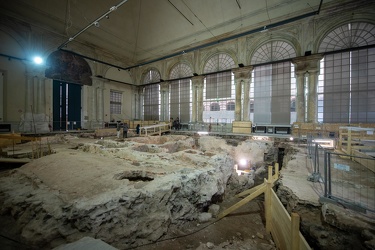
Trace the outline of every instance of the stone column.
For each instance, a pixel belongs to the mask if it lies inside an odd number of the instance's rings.
[[[95,128],[93,126],[94,124],[92,123],[96,122],[97,118],[96,113],[97,115],[97,107],[96,102],[97,104],[96,91],[96,80],[93,80],[93,85],[91,87],[91,111],[89,117],[90,122],[91,124],[91,128]]]
[[[139,111],[140,117],[138,117],[142,120],[144,120],[144,112],[143,108],[144,98],[144,88],[142,85],[139,89]]]
[[[317,123],[317,93],[318,79],[319,71],[315,70],[309,70],[308,73],[309,73],[308,78],[308,94],[307,113],[307,122],[312,123]]]
[[[299,72],[295,72],[296,76],[296,86],[297,90],[296,95],[296,121],[304,124],[305,120],[305,80],[304,82],[305,76],[305,72],[303,71],[297,71]]]
[[[169,121],[169,83],[167,82],[162,82],[164,83],[160,83],[161,105],[161,114],[160,121]]]
[[[133,86],[132,89],[132,94],[133,98],[132,103],[133,103],[132,108],[132,117],[135,119],[139,119],[139,87]]]
[[[250,99],[249,95],[251,76],[251,71],[253,70],[253,66],[245,66],[247,67],[242,67],[231,70],[234,74],[235,80],[235,121],[249,121]],[[242,82],[244,85],[244,102],[242,107],[242,104],[241,99],[242,95]]]
[[[26,114],[32,112],[31,108],[34,106],[34,77],[32,74],[28,73],[25,74],[26,79],[26,83],[25,102],[25,107],[24,111],[25,117],[26,119]]]
[[[197,122],[197,102],[198,104],[197,95],[197,91],[198,91],[197,87],[193,82],[192,87],[192,121],[193,123]]]
[[[251,75],[251,71],[250,74],[250,79],[248,79],[244,80],[243,85],[244,83],[244,89],[243,87],[244,92],[243,109],[243,121],[250,121],[250,93]]]
[[[194,91],[196,88],[196,102],[193,97],[193,108],[195,103],[196,105],[196,110],[195,108],[196,118],[196,122],[203,122],[203,94],[204,80],[204,76],[195,76],[193,77],[192,78],[193,87]]]
[[[93,128],[102,127],[104,126],[104,95],[103,93],[105,88],[104,87],[104,83],[108,81],[109,80],[101,79],[103,78],[92,77],[93,83],[92,88],[92,92],[91,107],[92,111],[91,113],[92,115],[90,121],[91,119],[92,126]]]
[[[242,115],[241,116],[242,107],[241,102],[242,84],[242,80],[240,79],[235,79],[235,121],[241,121]]]
[[[46,106],[45,95],[45,77],[41,75],[39,75],[37,76],[37,80],[36,89],[37,93],[36,112],[38,114],[45,114],[46,109],[45,104]]]
[[[320,65],[320,61],[323,57],[323,54],[316,54],[308,56],[298,57],[292,60],[295,65],[295,70],[297,77],[297,97],[296,101],[297,109],[297,122],[302,122],[317,123],[317,107],[316,109],[317,101],[317,82],[319,73]],[[309,74],[307,91],[308,89],[308,100],[305,100],[305,77],[303,76],[307,73]],[[305,117],[305,108],[307,105],[307,117]]]
[[[101,81],[97,84],[100,85],[96,88],[97,106],[97,120],[100,124],[101,122],[101,127],[105,126],[104,125],[104,94],[103,96],[104,85],[102,81]]]
[[[196,122],[203,122],[203,89],[204,83],[203,85],[204,77],[205,76],[195,76],[191,78],[191,79],[193,83],[193,91],[195,88],[196,92],[195,94],[196,96],[196,102],[195,102],[193,98],[193,106],[194,108],[194,103],[196,103],[195,114],[196,114]]]

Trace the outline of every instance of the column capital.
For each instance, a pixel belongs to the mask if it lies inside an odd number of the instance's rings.
[[[233,69],[232,70],[233,75],[234,73],[235,79],[246,79],[251,78],[251,73],[253,69],[253,66],[247,66],[245,67],[241,67]]]
[[[160,92],[165,91],[169,91],[169,82],[167,81],[165,82],[161,82],[160,85]]]
[[[199,76],[194,76],[190,79],[192,79],[192,85],[195,86],[199,87],[203,87],[204,80],[205,76],[201,75]]]
[[[313,54],[315,55],[297,57],[293,59],[292,58],[292,63],[296,66],[295,71],[296,75],[301,74],[308,72],[313,73],[319,72],[320,66],[320,61],[323,57],[325,55],[321,54]]]

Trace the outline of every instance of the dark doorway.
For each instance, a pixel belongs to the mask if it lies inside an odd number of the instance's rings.
[[[60,131],[75,130],[81,128],[81,85],[63,82],[62,81],[54,80],[53,83],[53,131]]]

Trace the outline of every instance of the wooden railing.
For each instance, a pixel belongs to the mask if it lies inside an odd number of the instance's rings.
[[[264,183],[236,195],[238,197],[246,197],[237,203],[222,212],[218,215],[218,219],[222,218],[244,205],[261,194],[265,192],[265,209],[266,231],[271,234],[277,247],[278,248],[284,250],[298,250],[311,249],[310,247],[299,230],[300,222],[300,216],[296,213],[292,213],[290,216],[276,195],[272,188],[275,182],[279,177],[279,167],[277,162],[275,165],[275,174],[272,176],[272,166],[268,166],[268,179],[264,179]]]
[[[161,135],[163,133],[167,132],[171,132],[170,131],[171,124],[155,124],[157,125],[153,125],[140,127],[140,136]]]

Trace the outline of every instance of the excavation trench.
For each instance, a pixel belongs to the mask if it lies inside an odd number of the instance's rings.
[[[197,225],[207,223],[238,193],[264,181],[267,174],[266,167],[277,162],[284,164],[289,151],[287,144],[275,144],[271,141],[254,141],[249,139],[223,138],[211,136],[194,137],[169,135],[160,137],[136,138],[122,142],[111,140],[105,140],[78,142],[75,150],[72,145],[51,155],[37,159],[0,178],[0,191],[1,217],[14,223],[7,224],[8,232],[17,232],[13,236],[21,242],[40,249],[49,249],[55,246],[77,240],[85,236],[89,236],[100,239],[119,249],[126,249],[155,242],[175,234],[175,230],[183,232],[198,230]],[[274,246],[264,231],[261,207],[256,201],[254,219],[258,223],[259,233],[265,236],[248,244],[268,244],[271,250]],[[236,173],[234,166],[241,162],[247,162],[251,174]],[[251,237],[258,232],[241,232]],[[199,247],[199,242],[195,242],[193,247]],[[250,214],[245,211],[243,215]]]

